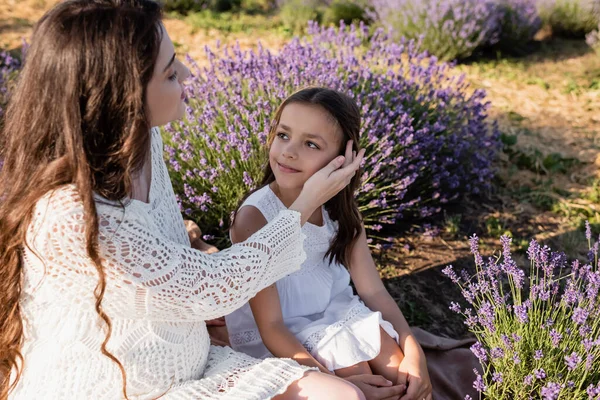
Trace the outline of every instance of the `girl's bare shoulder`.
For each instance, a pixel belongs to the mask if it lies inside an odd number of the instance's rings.
[[[268,224],[266,219],[259,209],[251,205],[245,205],[239,209],[235,217],[234,222],[230,230],[230,235],[232,243],[239,243],[249,238],[253,234]]]

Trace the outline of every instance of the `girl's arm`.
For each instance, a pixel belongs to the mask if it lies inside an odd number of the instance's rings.
[[[316,367],[322,372],[330,374],[331,372],[322,365],[310,354],[290,331],[286,327],[283,320],[278,292],[276,285],[271,285],[258,293],[249,303],[265,346],[275,356],[281,358],[290,358],[303,365],[311,367]]]
[[[327,369],[316,360],[287,328],[284,323],[278,291],[274,283],[262,290],[253,298],[249,302],[255,320],[265,346],[274,356],[282,358],[291,358],[303,365],[320,368],[321,372],[330,373]],[[259,210],[251,206],[247,206],[240,209],[231,228],[231,239],[234,244],[245,240],[268,223]]]
[[[349,272],[359,296],[371,310],[380,312],[385,320],[391,323],[396,331],[399,335],[399,345],[406,357],[424,357],[423,351],[413,335],[407,322],[397,305],[394,299],[390,296],[382,282],[373,259],[367,243],[367,239],[364,226],[351,252]]]

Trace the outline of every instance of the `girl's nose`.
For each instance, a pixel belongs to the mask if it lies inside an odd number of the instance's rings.
[[[284,148],[282,153],[285,158],[293,159],[297,158],[297,154],[296,147],[293,143],[288,143],[286,147]]]

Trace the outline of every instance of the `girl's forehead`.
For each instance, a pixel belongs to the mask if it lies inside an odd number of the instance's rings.
[[[325,140],[338,142],[342,139],[343,135],[341,128],[337,120],[321,106],[312,104],[293,103],[286,106],[282,111],[279,122],[280,127],[286,128],[294,133],[308,134],[321,136]]]

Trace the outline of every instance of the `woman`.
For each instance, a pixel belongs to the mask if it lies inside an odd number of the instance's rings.
[[[223,347],[211,347],[204,320],[222,316],[248,301],[258,291],[299,268],[303,258],[301,226],[318,207],[348,184],[364,156],[347,150],[307,182],[301,196],[275,220],[246,241],[211,256],[191,248],[162,156],[160,132],[153,128],[184,116],[183,81],[190,73],[174,56],[173,45],[162,25],[160,7],[151,0],[72,0],[57,5],[38,22],[19,81],[8,108],[2,139],[3,166],[0,181],[0,398],[29,399],[197,398],[208,399],[318,398],[324,392],[328,399],[363,399],[362,393],[349,382],[310,370],[292,361],[278,359],[256,360]]]

